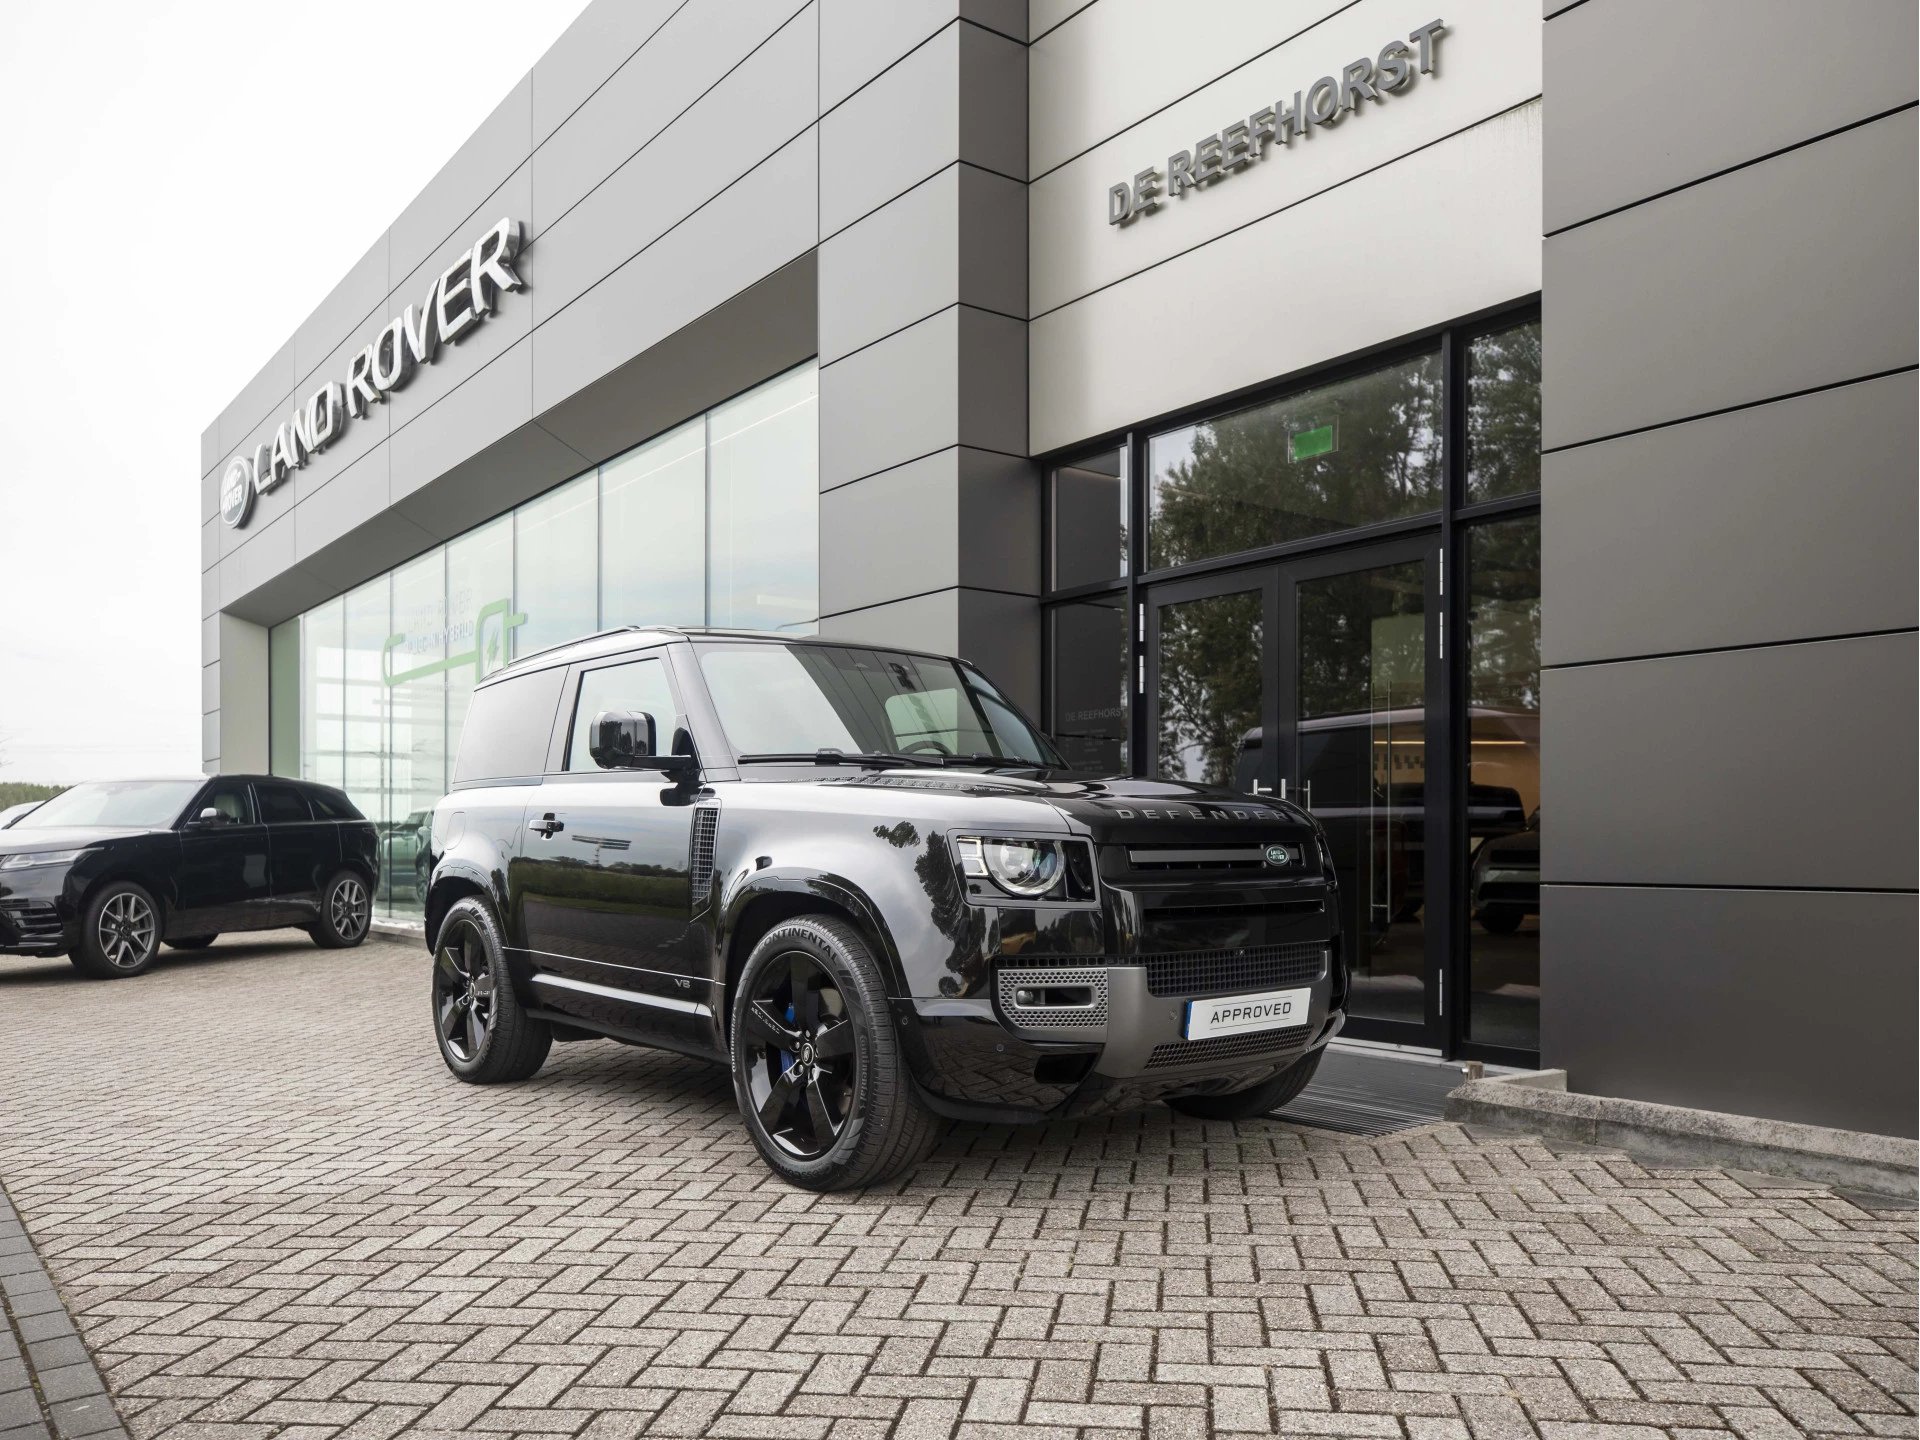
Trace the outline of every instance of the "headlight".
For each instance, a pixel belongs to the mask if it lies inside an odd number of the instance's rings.
[[[989,837],[959,837],[956,842],[962,873],[970,879],[985,878],[1007,894],[1023,898],[1068,898],[1068,860],[1061,841]]]
[[[23,853],[0,857],[0,870],[71,864],[86,852],[84,848],[77,849]]]

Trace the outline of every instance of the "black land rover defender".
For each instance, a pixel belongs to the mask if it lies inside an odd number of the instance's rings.
[[[1159,1100],[1198,1117],[1247,1118],[1283,1105],[1304,1087],[1345,1015],[1333,872],[1316,823],[1290,804],[1175,783],[1071,774],[1048,739],[967,663],[895,649],[750,634],[650,629],[612,632],[522,659],[475,689],[448,794],[432,816],[426,918],[435,1031],[444,1062],[462,1080],[494,1083],[533,1076],[555,1042],[606,1036],[728,1063],[746,1127],[771,1168],[815,1190],[869,1185],[915,1163],[945,1117],[1009,1123],[1099,1113]]]

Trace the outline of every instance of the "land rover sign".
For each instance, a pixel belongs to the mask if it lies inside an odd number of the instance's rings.
[[[327,381],[278,426],[271,439],[229,462],[220,484],[221,517],[227,526],[244,527],[251,514],[255,495],[274,488],[337,440],[348,424],[407,384],[418,365],[435,363],[442,344],[453,344],[492,312],[502,293],[525,288],[513,265],[522,241],[519,221],[502,218],[435,280],[419,305],[409,305],[351,360],[346,381]]]

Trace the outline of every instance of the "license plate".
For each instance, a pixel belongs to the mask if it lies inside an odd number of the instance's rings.
[[[1183,1031],[1184,1037],[1191,1040],[1295,1026],[1306,1023],[1312,993],[1310,988],[1294,989],[1187,1002]]]

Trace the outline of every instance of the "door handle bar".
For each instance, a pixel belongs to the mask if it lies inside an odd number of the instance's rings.
[[[540,819],[529,823],[527,828],[532,832],[537,833],[544,837],[550,837],[554,834],[565,829],[564,822],[558,821],[550,811]]]

